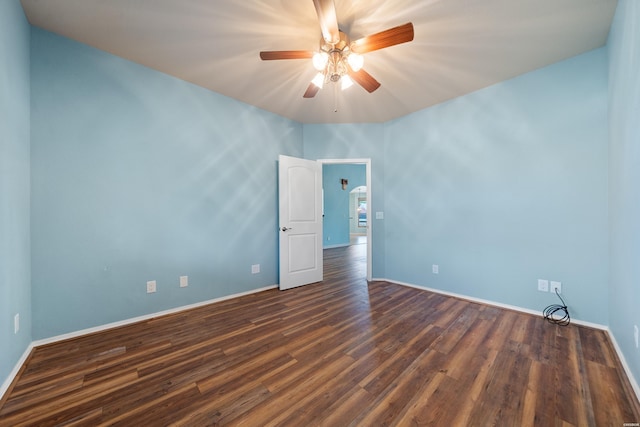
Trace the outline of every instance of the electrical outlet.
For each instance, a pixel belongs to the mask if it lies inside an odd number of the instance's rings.
[[[548,280],[538,279],[538,291],[544,292],[548,292],[549,290],[549,282]]]
[[[18,312],[14,317],[14,334],[16,334],[19,332],[20,326],[20,316]],[[637,333],[636,334],[636,343],[637,341]],[[637,331],[637,327],[636,330]]]
[[[439,265],[433,264],[432,267],[432,273],[435,274],[439,274]]]
[[[634,325],[634,334],[635,344],[636,348],[639,348],[639,330],[637,325]]]
[[[563,293],[562,292],[561,288],[562,286],[561,282],[555,281],[551,281],[550,283],[550,287],[549,291],[555,294],[557,289],[557,293],[559,294]]]
[[[180,276],[179,279],[179,286],[182,287],[187,287],[188,285],[188,276]]]
[[[255,264],[251,266],[251,272],[252,274],[256,274],[260,273],[260,264]]]
[[[147,281],[147,293],[155,293],[156,291],[156,281],[154,280],[152,281]]]

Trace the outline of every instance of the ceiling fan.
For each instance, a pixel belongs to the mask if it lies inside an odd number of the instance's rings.
[[[388,29],[359,39],[351,42],[347,34],[339,30],[334,0],[313,0],[318,17],[322,36],[318,51],[301,50],[285,51],[260,51],[261,60],[311,59],[318,73],[312,80],[304,94],[303,98],[313,98],[326,82],[340,83],[343,90],[349,87],[355,82],[371,93],[380,87],[380,83],[362,68],[364,60],[362,54],[407,42],[412,41],[414,37],[413,23],[409,23]]]

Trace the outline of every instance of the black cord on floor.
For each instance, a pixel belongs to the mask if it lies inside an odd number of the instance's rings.
[[[556,289],[555,292],[558,297],[561,301],[563,305],[554,304],[550,305],[544,309],[543,314],[545,319],[551,323],[560,325],[565,326],[570,324],[570,317],[566,303],[564,301]]]

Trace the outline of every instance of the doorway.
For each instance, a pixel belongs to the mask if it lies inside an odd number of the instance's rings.
[[[366,195],[366,185],[360,185],[351,190],[349,196],[349,229],[350,245],[357,245],[366,244],[366,230],[368,226],[367,218],[368,202]]]
[[[360,209],[361,216],[357,216],[357,209],[354,204],[353,214],[348,210],[343,213],[343,218],[332,218],[339,222],[341,227],[346,227],[346,242],[343,237],[337,239],[330,233],[323,233],[323,248],[328,248],[351,245],[351,234],[361,234],[359,243],[366,247],[366,280],[370,281],[372,277],[372,227],[370,207],[371,203],[371,159],[322,159],[318,160],[323,166],[340,165],[348,166],[353,165],[359,166],[364,174],[363,180],[354,177],[354,168],[345,170],[351,170],[352,175],[348,176],[331,175],[326,181],[323,174],[324,190],[323,203],[332,203],[328,193],[332,193],[334,197],[344,197],[348,206],[352,195],[351,190],[360,187],[361,193],[360,200],[366,204],[366,209]],[[351,218],[354,214],[356,222],[361,225],[355,229],[358,233],[350,233],[351,225]],[[325,216],[325,222],[331,220]],[[325,205],[323,206],[323,216],[325,212]],[[331,208],[328,204],[326,208]]]

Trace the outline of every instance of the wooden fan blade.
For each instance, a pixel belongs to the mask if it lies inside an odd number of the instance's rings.
[[[317,94],[320,89],[318,86],[313,83],[310,83],[308,87],[303,96],[303,98],[312,98]]]
[[[361,53],[365,53],[377,50],[399,44],[411,41],[414,39],[414,30],[412,22],[371,35],[361,38],[352,43],[351,48],[354,52]]]
[[[334,0],[312,0],[316,9],[323,38],[326,43],[334,45],[339,42],[340,38],[336,12],[334,2]]]
[[[309,51],[298,50],[294,51],[260,51],[260,58],[263,60],[273,60],[296,59],[308,59],[313,57],[314,51]]]
[[[371,93],[380,87],[382,85],[368,73],[362,69],[356,72],[349,68],[349,76],[357,83],[370,93]]]

